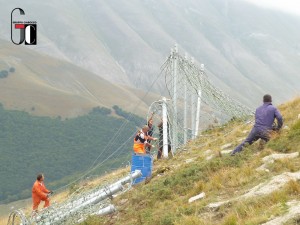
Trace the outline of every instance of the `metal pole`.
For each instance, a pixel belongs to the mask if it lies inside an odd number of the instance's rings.
[[[137,170],[132,173],[124,178],[107,187],[85,196],[71,202],[62,207],[61,207],[54,211],[47,211],[43,214],[38,215],[35,219],[37,225],[41,224],[45,225],[49,224],[60,224],[69,217],[79,212],[85,208],[96,204],[105,199],[122,190],[124,184],[129,183],[133,180],[137,178],[142,176],[141,170]]]
[[[184,82],[184,116],[183,120],[184,118],[183,124],[184,122],[183,141],[185,145],[187,142],[187,80],[185,77]],[[187,54],[187,52],[185,55],[185,62],[186,64],[188,59]]]
[[[200,114],[201,98],[201,90],[198,90],[197,106],[196,116],[195,131],[195,137],[198,135],[199,127]]]
[[[191,133],[192,137],[190,138],[194,139],[195,137],[195,97],[193,92],[191,92]],[[192,57],[191,57],[191,63],[193,66],[194,62],[194,58]]]
[[[167,98],[163,97],[162,108],[162,114],[163,130],[163,156],[164,158],[168,158],[168,127],[167,122],[168,124],[167,117],[167,110],[166,99]]]
[[[52,224],[57,223],[61,224],[63,220],[81,210],[86,207],[90,205],[94,205],[118,192],[122,190],[124,188],[123,187],[119,182],[118,184],[110,186],[110,187],[102,189],[102,192],[98,195],[90,199],[85,200],[82,204],[78,205],[75,205],[72,209],[60,212],[57,212],[59,213],[53,215],[49,215],[49,217],[42,221],[37,222],[36,224],[48,224],[46,223]]]
[[[116,207],[115,209],[114,205],[110,204],[110,205],[106,207],[101,209],[97,212],[91,215],[98,215],[100,216],[110,214],[116,211]]]
[[[194,101],[195,98],[193,92],[191,94],[191,131],[192,139],[194,139],[195,135],[195,107],[194,103],[195,99]]]
[[[195,137],[198,136],[199,129],[200,113],[201,107],[200,109],[201,105],[201,98],[202,92],[200,88],[198,90],[197,110],[196,113],[196,117],[195,132]],[[201,77],[203,74],[204,68],[204,64],[201,64],[200,71],[201,69]]]
[[[173,151],[176,151],[177,145],[177,75],[178,57],[178,47],[176,43],[175,45],[173,55],[173,100],[172,98],[173,106],[173,119],[172,124],[173,126],[172,131],[173,147]]]
[[[107,206],[103,208],[102,208],[98,211],[97,212],[90,214],[92,215],[101,216],[114,213],[115,211],[116,213],[116,209],[114,205],[111,204]],[[77,221],[77,223],[81,223],[84,222],[87,218],[86,216],[81,218]]]

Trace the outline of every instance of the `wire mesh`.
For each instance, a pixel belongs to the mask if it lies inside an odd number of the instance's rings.
[[[167,106],[168,141],[171,146],[172,152],[174,153],[189,140],[194,138],[199,128],[204,129],[212,124],[219,125],[227,121],[232,118],[242,118],[253,114],[252,110],[236,101],[216,87],[210,82],[205,72],[203,67],[199,67],[191,60],[186,57],[182,57],[176,50],[171,53],[162,67],[162,73],[165,77],[165,83],[169,96],[166,106]],[[11,224],[75,224],[81,221],[89,215],[97,213],[102,208],[108,205],[110,201],[109,199],[102,200],[94,204],[89,204],[76,211],[71,211],[74,207],[81,205],[88,201],[99,193],[108,191],[104,185],[89,191],[81,191],[77,194],[73,194],[64,202],[60,204],[55,204],[28,219],[19,211],[15,211],[9,218],[9,222],[14,221],[20,222]],[[151,118],[155,127],[162,122],[162,99],[152,103],[149,108],[148,119]],[[159,137],[157,142],[152,141],[157,147],[152,150],[151,154],[156,154],[155,150],[161,146],[162,133],[160,129],[154,129],[153,137]],[[94,165],[101,156],[102,152],[92,165],[90,170],[93,170]],[[129,190],[131,186],[129,184],[123,192]],[[196,114],[201,105],[200,115]],[[56,220],[56,218],[61,218],[64,214],[63,220]]]
[[[51,206],[31,215],[30,218],[27,219],[24,214],[16,211],[11,217],[10,221],[16,221],[8,224],[34,224],[38,225],[45,224],[49,224],[53,225],[60,224],[76,224],[88,217],[88,215],[95,215],[99,214],[99,210],[105,208],[109,205],[112,198],[117,195],[118,192],[123,193],[131,188],[132,181],[136,178],[142,175],[140,172],[136,171],[121,179],[116,180],[113,184],[106,183],[99,186],[90,190],[82,190],[75,194],[71,194],[65,202],[59,203],[55,203],[51,205]],[[105,211],[109,211],[107,208]]]
[[[174,152],[189,140],[194,138],[197,134],[198,129],[203,130],[211,126],[218,126],[231,119],[236,118],[247,118],[254,113],[253,110],[235,100],[212,84],[205,73],[204,64],[200,67],[195,64],[193,58],[189,61],[186,55],[185,57],[180,55],[175,47],[171,52],[164,65],[162,72],[165,76],[165,82],[169,95],[170,99],[168,102],[168,123],[170,126],[169,138],[170,138],[173,151]],[[149,112],[158,112],[159,116],[161,116],[161,104],[159,101],[150,106]]]

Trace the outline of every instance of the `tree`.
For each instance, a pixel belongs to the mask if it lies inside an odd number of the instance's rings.
[[[3,70],[1,71],[0,72],[0,78],[6,78],[8,75],[9,74],[7,70]]]
[[[15,72],[15,68],[14,67],[10,67],[9,71],[10,73],[14,73]]]

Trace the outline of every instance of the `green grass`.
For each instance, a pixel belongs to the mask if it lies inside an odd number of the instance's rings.
[[[210,137],[201,138],[189,143],[186,147],[189,151],[180,151],[171,159],[167,160],[155,161],[154,165],[153,176],[149,183],[142,183],[135,186],[129,191],[113,199],[112,203],[116,206],[117,210],[115,214],[101,217],[91,216],[82,224],[88,225],[109,224],[131,225],[140,224],[146,225],[161,224],[165,225],[170,224],[174,225],[189,224],[217,225],[241,224],[254,225],[266,222],[273,218],[282,215],[288,211],[287,201],[300,200],[300,184],[296,181],[290,181],[282,188],[262,196],[236,200],[236,198],[246,193],[252,188],[271,179],[271,178],[284,172],[294,172],[300,170],[300,158],[278,160],[267,166],[270,172],[255,171],[262,163],[261,159],[272,153],[283,152],[281,143],[289,144],[291,148],[288,152],[297,151],[300,141],[297,137],[299,130],[299,121],[297,117],[300,107],[300,98],[279,107],[285,119],[285,124],[291,129],[282,130],[280,134],[275,134],[263,150],[258,150],[259,144],[257,143],[247,147],[239,154],[233,157],[219,154],[220,146],[226,143],[233,142],[238,145],[236,139],[246,135],[241,131],[250,129],[251,125],[245,125],[240,122],[227,123],[222,129],[218,128],[209,131]],[[230,200],[230,203],[222,205],[218,210],[212,210],[207,208],[208,203]],[[205,191],[206,197],[192,203],[188,203],[189,198]],[[211,149],[215,157],[209,161],[205,160],[204,151]],[[195,159],[191,163],[186,163],[186,159]],[[293,224],[294,220],[290,220],[287,224]]]
[[[268,180],[273,176],[286,172],[294,172],[300,170],[300,158],[279,160],[268,166],[270,173],[258,172],[254,170],[262,164],[261,158],[275,152],[290,152],[299,151],[299,121],[297,121],[297,113],[300,107],[300,101],[297,99],[280,107],[285,120],[285,125],[289,126],[290,130],[282,130],[280,134],[275,134],[262,151],[258,150],[259,144],[254,144],[245,148],[243,152],[235,157],[225,156],[220,157],[218,153],[221,145],[230,142],[238,144],[236,139],[245,136],[242,130],[250,130],[251,126],[245,125],[238,121],[231,122],[221,128],[217,128],[206,131],[211,137],[196,140],[187,146],[189,150],[178,153],[173,159],[155,162],[154,170],[165,171],[162,176],[154,176],[150,183],[137,185],[132,190],[117,198],[113,202],[118,209],[115,217],[101,217],[101,223],[106,224],[175,224],[222,224],[226,225],[233,224],[257,224],[265,222],[271,218],[284,214],[288,209],[286,203],[293,199],[299,199],[300,184],[295,181],[288,183],[281,189],[264,196],[236,201],[223,205],[217,212],[206,209],[209,203],[231,199],[240,196],[253,187]],[[189,204],[188,199],[204,191],[207,196],[203,199]],[[206,161],[203,152],[210,148],[216,156],[211,161]],[[119,205],[120,199],[129,199],[125,205]],[[195,160],[187,165],[185,160],[191,158]],[[167,166],[171,170],[164,170]],[[293,110],[288,106],[293,105]],[[86,224],[98,224],[90,222]]]
[[[283,132],[283,135],[279,136],[277,136],[274,140],[269,143],[268,142],[268,147],[269,147],[277,151],[286,153],[287,152],[296,151],[300,151],[300,146],[296,144],[300,143],[299,142],[300,132],[300,120],[299,120],[293,124],[288,132]]]

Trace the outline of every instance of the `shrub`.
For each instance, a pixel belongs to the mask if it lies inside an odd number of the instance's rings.
[[[0,72],[0,78],[6,78],[8,75],[9,74],[7,70],[3,70],[1,71]]]
[[[98,107],[94,107],[90,113],[91,114],[98,114],[107,115],[111,114],[111,110],[107,108],[103,107],[96,106]]]
[[[15,68],[14,67],[10,67],[9,71],[10,73],[14,73],[15,72]]]
[[[112,108],[114,109],[116,114],[132,122],[137,126],[141,126],[146,124],[147,123],[146,120],[141,117],[138,116],[131,113],[125,111],[120,108],[119,106],[115,105]]]

